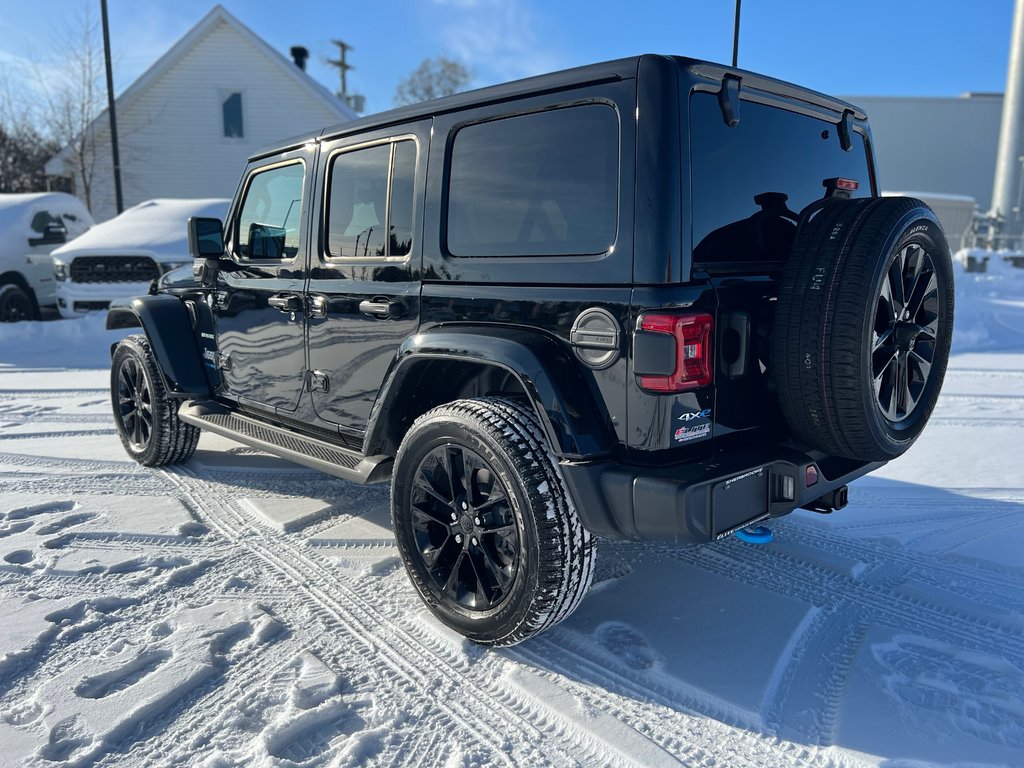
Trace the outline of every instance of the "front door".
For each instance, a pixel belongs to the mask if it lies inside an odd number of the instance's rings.
[[[430,122],[422,122],[359,137],[325,142],[321,149],[325,183],[316,193],[324,198],[319,226],[319,247],[313,249],[309,284],[309,363],[313,404],[319,417],[354,436],[363,434],[373,404],[400,344],[418,328],[419,302],[418,269],[421,255],[422,197]]]
[[[218,349],[217,363],[221,376],[221,394],[236,399],[239,403],[273,411],[294,411],[303,390],[305,362],[305,324],[303,298],[307,259],[305,230],[307,178],[313,170],[313,150],[301,149],[249,168],[240,204],[232,210],[225,230],[230,260],[219,273],[217,290],[212,298]]]

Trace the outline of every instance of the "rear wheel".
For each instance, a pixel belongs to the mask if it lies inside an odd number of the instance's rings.
[[[779,292],[772,356],[776,388],[785,417],[795,435],[813,447],[830,454],[866,461],[888,461],[904,453],[922,432],[935,405],[943,381],[952,337],[953,305],[952,265],[946,241],[933,212],[921,201],[906,198],[870,198],[831,202],[800,228]]]
[[[111,372],[111,398],[116,429],[125,451],[139,463],[149,467],[184,462],[192,456],[199,440],[200,430],[179,420],[177,414],[178,403],[167,396],[156,361],[147,338],[143,335],[131,335],[117,345],[113,356]]]
[[[17,284],[9,283],[0,287],[0,322],[15,322],[38,319],[33,299],[26,289]]]
[[[512,645],[533,636],[570,615],[590,587],[594,565],[594,541],[581,524],[564,487],[557,465],[531,412],[503,399],[464,399],[433,409],[413,423],[399,450],[392,481],[392,512],[398,545],[410,579],[431,612],[445,624],[477,642],[492,645]]]

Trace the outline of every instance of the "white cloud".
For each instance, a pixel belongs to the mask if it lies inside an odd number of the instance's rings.
[[[435,4],[454,12],[451,17],[442,21],[440,36],[443,43],[451,53],[476,70],[478,84],[488,84],[540,74],[561,68],[559,57],[550,44],[544,45],[540,38],[541,19],[521,0],[434,0]]]

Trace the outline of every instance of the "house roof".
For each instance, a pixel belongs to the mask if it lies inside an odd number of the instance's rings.
[[[115,99],[115,108],[120,109],[125,108],[134,101],[165,73],[173,67],[182,59],[211,31],[221,22],[225,23],[264,54],[299,86],[307,90],[326,107],[337,114],[339,120],[343,122],[355,119],[358,115],[347,105],[245,25],[218,3],[207,14]],[[68,147],[64,147],[45,164],[47,174],[55,174],[60,172],[55,163],[64,159]],[[92,132],[109,121],[106,108],[90,124],[87,130]]]

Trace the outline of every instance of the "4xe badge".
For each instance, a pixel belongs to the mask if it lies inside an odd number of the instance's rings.
[[[690,422],[699,419],[705,419],[710,418],[713,409],[705,409],[697,412],[687,412],[683,413],[677,417],[679,421]]]

